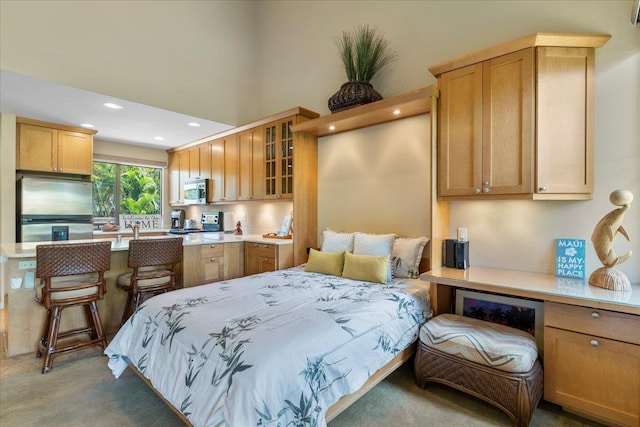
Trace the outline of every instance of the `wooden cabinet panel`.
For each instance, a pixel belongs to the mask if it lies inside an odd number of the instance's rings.
[[[51,123],[51,127],[37,124],[38,122],[25,119],[17,119],[17,130],[16,169],[23,170],[92,175],[93,147],[93,130],[89,133],[76,131],[72,128],[64,129],[55,128]]]
[[[244,271],[246,276],[268,271],[272,271],[289,268],[293,266],[293,245],[289,244],[285,245],[280,245],[264,243],[245,242],[245,262]]]
[[[482,73],[483,78],[482,139],[483,143],[482,156],[483,171],[482,176],[482,192],[486,194],[518,194],[533,192],[532,183],[533,155],[532,151],[534,119],[534,52],[532,48],[488,61],[484,63]]]
[[[210,199],[213,201],[220,201],[224,200],[224,140],[222,139],[211,141],[210,146],[210,187],[209,192],[211,195]]]
[[[92,136],[81,133],[62,130],[58,132],[58,172],[87,175],[92,175],[93,145]]]
[[[57,171],[57,146],[58,132],[54,129],[24,124],[18,124],[17,133],[18,149],[17,151],[18,155],[16,168],[22,170],[45,171],[50,172]]]
[[[544,399],[603,420],[626,426],[638,426],[640,421],[640,346],[595,336],[582,334],[545,326],[544,391]]]
[[[257,200],[264,199],[265,195],[264,168],[264,149],[262,137],[263,127],[259,126],[238,134],[239,161],[238,180],[238,200]]]
[[[244,272],[245,276],[247,276],[260,273],[260,267],[259,262],[260,258],[258,254],[258,249],[259,245],[257,243],[247,242],[245,244],[245,261]]]
[[[168,154],[168,163],[169,185],[169,204],[182,204],[183,202],[181,190],[180,185],[180,156],[178,152],[172,152]]]
[[[179,162],[179,182],[178,187],[180,192],[182,193],[184,186],[185,182],[189,180],[190,168],[190,155],[189,151],[186,150],[178,152]],[[181,195],[180,199],[184,201],[184,197],[185,196]]]
[[[253,130],[252,135],[252,155],[251,170],[252,174],[251,179],[251,194],[253,199],[258,200],[265,198],[265,148],[263,139],[264,135],[264,131],[262,125]]]
[[[444,74],[439,80],[440,94],[439,134],[438,149],[438,191],[440,196],[453,196],[479,194],[482,180],[482,64],[477,64]]]
[[[238,135],[231,135],[224,139],[224,201],[233,201],[238,200],[238,186],[239,182],[238,178],[239,172],[239,156]]]
[[[224,279],[226,280],[244,276],[244,242],[236,242],[232,243],[224,243]]]
[[[539,165],[536,178],[537,191],[547,193],[593,193],[593,171],[594,69],[595,53],[593,48],[569,48],[539,47],[537,54],[537,96],[538,100],[537,157]]]
[[[253,131],[247,131],[238,134],[239,159],[238,164],[238,200],[250,200],[252,197],[252,159],[253,137]]]

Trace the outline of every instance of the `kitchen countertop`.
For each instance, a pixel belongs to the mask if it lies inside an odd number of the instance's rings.
[[[72,241],[47,242],[11,243],[0,245],[0,254],[7,258],[26,258],[35,257],[35,247],[40,244],[57,243],[73,243],[112,240],[112,251],[127,251],[132,234],[130,230],[128,234],[126,231],[110,232],[99,232],[102,237],[97,239],[76,240]],[[214,232],[199,232],[182,235],[176,235],[170,234],[157,236],[145,236],[145,232],[141,231],[140,234],[142,239],[156,239],[170,237],[182,237],[184,241],[183,246],[210,244],[210,243],[216,243],[247,242],[260,243],[265,243],[279,245],[288,245],[292,244],[292,239],[279,239],[265,238],[260,235],[237,235]],[[117,243],[117,235],[122,235],[121,241]],[[165,230],[153,230],[148,233],[154,232],[157,233]],[[103,237],[107,235],[114,237]],[[97,235],[98,231],[93,234]]]

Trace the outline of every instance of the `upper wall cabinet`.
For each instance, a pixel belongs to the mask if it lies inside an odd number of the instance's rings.
[[[440,91],[439,106],[437,159],[438,173],[438,197],[449,200],[507,198],[582,200],[591,198],[593,187],[593,155],[594,51],[611,37],[605,35],[535,34],[518,40],[468,55],[431,68],[431,72],[437,77]]]
[[[20,170],[87,175],[91,175],[92,171],[93,149],[93,136],[97,131],[82,128],[78,128],[26,119],[17,118],[16,159],[16,169]]]
[[[263,119],[169,150],[169,173],[170,205],[180,205],[184,203],[180,194],[185,177],[192,178],[194,174],[209,178],[209,195],[211,204],[252,200],[284,200],[293,201],[293,215],[296,224],[293,239],[294,266],[307,261],[307,248],[317,246],[317,138],[313,135],[293,132],[292,126],[318,118],[318,114],[299,106]]]

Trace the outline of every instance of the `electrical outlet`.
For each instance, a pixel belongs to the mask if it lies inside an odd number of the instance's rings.
[[[468,239],[467,228],[462,228],[462,227],[457,229],[457,240],[460,241],[467,241]]]
[[[20,261],[18,264],[18,268],[22,270],[27,269],[34,269],[36,266],[36,261],[34,260],[30,260],[32,261]]]

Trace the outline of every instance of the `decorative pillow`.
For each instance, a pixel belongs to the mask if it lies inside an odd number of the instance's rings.
[[[358,255],[388,256],[390,258],[394,242],[396,238],[396,234],[368,234],[357,232],[355,232],[353,254]],[[391,282],[391,264],[389,262],[387,282]]]
[[[398,238],[395,240],[391,254],[392,271],[393,277],[402,278],[419,278],[419,266],[425,246],[430,240],[426,237],[419,237],[417,238]]]
[[[323,241],[321,249],[324,252],[340,252],[344,251],[349,252],[353,252],[354,244],[354,233],[341,233],[332,231],[326,228],[323,232]]]
[[[346,251],[345,256],[344,268],[342,272],[342,277],[350,279],[386,284],[388,282],[389,268],[389,256],[354,255]]]
[[[341,276],[343,271],[344,257],[345,252],[321,252],[311,248],[310,251],[308,261],[304,269],[307,272],[314,272],[337,276]]]

